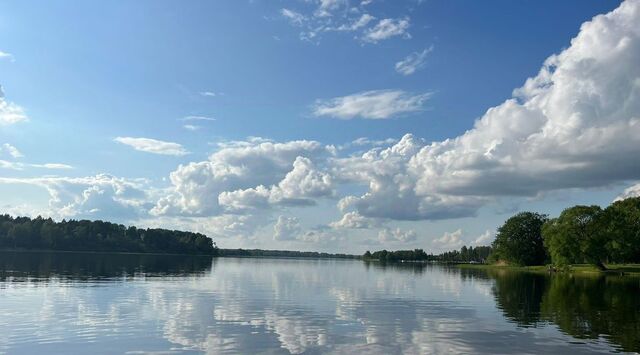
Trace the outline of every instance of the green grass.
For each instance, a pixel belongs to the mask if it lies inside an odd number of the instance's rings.
[[[574,273],[609,274],[619,274],[624,273],[625,275],[640,276],[640,264],[611,264],[607,265],[608,270],[604,271],[599,270],[596,266],[587,264],[575,264],[568,267],[568,272]],[[494,264],[457,264],[456,266],[460,268],[469,269],[498,270],[508,270],[534,272],[547,272],[548,266],[544,265],[532,266],[492,265]]]

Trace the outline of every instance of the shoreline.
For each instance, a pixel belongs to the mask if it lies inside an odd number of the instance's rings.
[[[0,248],[0,252],[31,253],[61,253],[100,254],[123,255],[143,255],[166,256],[187,256],[200,257],[223,258],[265,258],[288,259],[311,259],[354,260],[360,260],[358,256],[347,257],[329,256],[313,256],[293,255],[289,256],[285,255],[242,255],[198,254],[176,253],[144,252],[103,251],[81,250],[66,250],[44,249],[14,249]],[[224,249],[227,250],[244,250],[242,249]],[[260,250],[268,252],[271,250]]]
[[[586,274],[601,275],[624,276],[640,276],[640,264],[613,264],[607,265],[608,270],[599,270],[595,265],[583,264],[570,265],[568,270],[549,271],[548,265],[520,266],[504,265],[482,264],[456,264],[456,268],[465,269],[490,270],[504,270],[524,272],[555,274]]]
[[[175,253],[144,252],[134,252],[112,251],[103,251],[81,250],[65,250],[43,249],[0,249],[0,252],[37,253],[71,253],[94,254],[105,254],[128,255],[144,255],[167,256],[186,256],[209,257],[217,257],[216,255],[206,254],[197,254]]]

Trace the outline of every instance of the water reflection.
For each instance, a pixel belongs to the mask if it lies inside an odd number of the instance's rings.
[[[639,315],[637,296],[639,285],[631,279],[582,279],[530,274],[461,270],[430,265],[384,265],[348,260],[244,259],[223,258],[216,260],[196,260],[192,257],[172,258],[141,256],[119,260],[108,257],[60,255],[29,261],[0,254],[0,353],[96,353],[157,352],[308,354],[321,353],[419,354],[444,353],[587,353],[620,349],[635,351],[640,349],[637,342]],[[18,279],[49,280],[45,282],[14,282]],[[86,286],[97,279],[102,287]]]
[[[159,276],[181,276],[195,274],[205,274],[211,270],[212,258],[205,256],[134,254],[84,253],[45,252],[0,252],[0,288],[6,282],[46,282],[51,279],[60,280],[85,281],[107,280],[115,278],[128,278],[138,276],[150,277]]]
[[[634,352],[640,351],[640,278],[615,276],[558,274],[554,275],[498,270],[484,273],[495,281],[493,291],[498,306],[503,312],[505,317],[522,327],[537,327],[553,324],[565,333],[575,338],[594,341],[607,340],[618,350]]]

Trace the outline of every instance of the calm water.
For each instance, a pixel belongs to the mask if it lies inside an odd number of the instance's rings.
[[[349,260],[248,259],[164,256],[52,253],[0,253],[0,353],[67,354],[130,353],[304,353],[372,354],[487,353],[580,353],[626,351],[640,351],[640,278],[547,276],[524,273],[469,271],[434,266],[418,267],[384,266]]]

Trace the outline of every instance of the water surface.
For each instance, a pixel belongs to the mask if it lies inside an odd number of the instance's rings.
[[[640,279],[631,277],[547,275],[502,271],[483,271],[419,265],[383,265],[352,260],[279,259],[257,258],[219,258],[174,256],[53,253],[2,253],[0,257],[0,353],[60,353],[71,354],[130,353],[234,353],[301,354],[331,353],[412,354],[448,353],[583,353],[629,351],[640,351]]]

